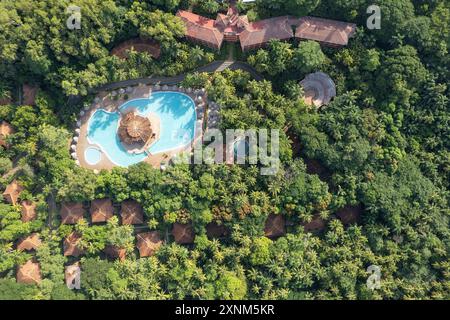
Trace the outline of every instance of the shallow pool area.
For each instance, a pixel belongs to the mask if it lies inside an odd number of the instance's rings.
[[[178,92],[173,92],[161,91],[152,93],[149,98],[142,98],[130,100],[121,105],[118,109],[121,112],[109,112],[103,109],[99,109],[94,112],[88,121],[87,138],[90,144],[98,146],[105,155],[116,165],[126,167],[142,161],[150,155],[168,152],[180,148],[184,147],[191,143],[194,137],[196,121],[196,117],[195,102],[188,95]],[[159,137],[145,152],[137,153],[131,153],[126,150],[122,144],[117,133],[121,115],[120,113],[126,113],[130,107],[144,117],[151,115],[159,118]],[[90,151],[90,161],[85,153],[86,162],[94,161],[96,159],[93,151]],[[91,149],[87,147],[86,152]]]
[[[90,165],[95,165],[99,163],[101,161],[102,157],[102,152],[98,148],[92,147],[90,147],[85,150],[85,158],[86,162]]]

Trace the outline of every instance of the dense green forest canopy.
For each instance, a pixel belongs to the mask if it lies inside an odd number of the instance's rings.
[[[357,23],[358,31],[345,48],[325,48],[313,41],[273,41],[261,49],[237,54],[266,78],[256,82],[247,72],[226,70],[211,74],[192,72],[198,67],[227,56],[227,45],[218,53],[184,40],[184,23],[174,15],[178,9],[192,8],[197,13],[213,17],[228,6],[213,0],[72,0],[1,0],[0,5],[0,98],[10,102],[0,106],[0,119],[12,124],[16,132],[8,137],[9,148],[0,147],[0,185],[5,186],[17,178],[25,188],[20,200],[31,200],[37,205],[38,219],[23,223],[19,206],[0,203],[0,299],[410,299],[450,299],[449,220],[450,153],[449,110],[450,82],[450,5],[446,0],[259,0],[248,4],[238,3],[238,8],[252,20],[287,14],[298,16],[309,15]],[[280,169],[275,176],[260,176],[257,165],[173,165],[163,172],[144,164],[97,173],[75,166],[68,147],[77,113],[93,101],[93,89],[109,82],[153,76],[172,76],[187,73],[182,87],[205,88],[209,98],[222,106],[220,128],[250,129],[255,128],[280,129]],[[114,218],[105,224],[93,225],[84,220],[74,226],[63,225],[51,204],[70,201],[85,202],[109,196],[116,204],[131,198],[143,205],[147,227],[168,236],[172,223],[192,223],[196,236],[193,246],[180,246],[170,238],[153,257],[140,258],[135,249],[135,231]],[[308,73],[318,71],[328,73],[337,86],[337,98],[319,110],[305,104],[300,82]],[[62,240],[74,231],[81,235],[82,256],[81,290],[69,290],[64,283],[64,267],[77,260],[62,254]],[[162,47],[159,59],[147,53],[131,52],[126,60],[110,54],[111,49],[124,40],[138,37],[155,39]],[[16,268],[32,258],[40,264],[43,281],[38,286],[16,283]],[[287,219],[287,235],[272,240],[264,236],[265,221],[270,214],[280,214]],[[366,29],[367,6],[379,4],[382,14],[382,30]],[[82,28],[70,31],[66,26],[68,4],[82,7]],[[17,250],[17,240],[37,232],[43,244],[33,253]],[[381,288],[371,291],[366,285],[369,265],[381,267]],[[22,84],[39,86],[34,106],[20,104]],[[222,239],[209,239],[205,227],[212,222],[226,226],[230,234]],[[106,259],[103,250],[109,245],[124,247],[128,253],[124,261]],[[356,210],[358,218],[348,222],[341,216]],[[307,224],[321,220],[322,226],[311,231]]]

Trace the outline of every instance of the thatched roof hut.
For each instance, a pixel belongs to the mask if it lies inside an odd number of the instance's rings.
[[[90,211],[92,223],[106,222],[108,220],[113,217],[114,210],[113,205],[111,199],[105,198],[103,199],[98,199],[94,200],[91,202]]]
[[[127,225],[141,224],[144,223],[143,211],[142,207],[137,201],[133,200],[127,200],[122,202],[121,207],[121,212],[122,224]]]
[[[66,237],[63,244],[64,256],[72,256],[77,257],[83,254],[84,250],[80,248],[79,243],[81,239],[81,235],[75,232],[73,232],[68,236]]]
[[[21,221],[24,222],[28,222],[33,220],[36,219],[37,214],[36,209],[36,205],[34,202],[27,200],[21,202]]]
[[[0,125],[0,146],[7,147],[8,147],[8,142],[7,144],[6,139],[7,137],[15,132],[13,127],[7,122],[6,121],[2,121]]]
[[[270,214],[267,219],[266,222],[264,232],[265,232],[265,236],[269,238],[276,238],[282,236],[286,234],[286,229],[285,225],[286,225],[284,216],[280,214]]]
[[[136,245],[139,251],[141,257],[145,257],[152,256],[159,248],[162,244],[163,243],[160,236],[158,231],[150,231],[152,232],[141,233],[137,234],[136,238],[137,240],[137,245]]]
[[[307,75],[300,83],[304,90],[304,99],[307,104],[316,106],[317,107],[328,104],[332,98],[336,96],[336,86],[332,79],[326,74],[322,72],[316,72]]]
[[[17,250],[22,251],[28,251],[35,250],[40,247],[42,243],[38,234],[37,233],[33,233],[27,237],[21,239],[17,244]]]
[[[16,180],[14,180],[7,186],[3,194],[4,199],[9,203],[13,205],[16,205],[21,193],[24,189],[20,183]]]
[[[62,203],[60,212],[61,218],[61,223],[64,224],[76,224],[79,220],[83,218],[85,211],[82,203],[67,202],[63,203]]]
[[[118,132],[119,137],[122,142],[127,145],[134,145],[138,144],[143,146],[149,141],[151,137],[153,132],[151,126],[150,120],[148,118],[137,115],[135,112],[130,112],[122,116],[119,127]]]
[[[193,243],[195,238],[195,234],[192,225],[188,224],[174,223],[172,231],[172,234],[176,243],[181,244],[189,244]]]
[[[33,260],[28,260],[25,264],[19,267],[17,271],[16,278],[18,283],[33,284],[39,284],[41,281],[41,277],[40,266],[39,264],[32,261]]]

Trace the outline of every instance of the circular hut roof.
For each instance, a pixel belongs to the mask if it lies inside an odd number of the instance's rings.
[[[152,136],[152,132],[150,120],[148,118],[140,116],[133,112],[131,112],[122,116],[118,132],[120,140],[124,143],[128,145],[141,144],[146,144]]]
[[[315,105],[317,107],[328,104],[335,95],[336,97],[336,88],[335,84],[331,78],[326,74],[322,72],[315,72],[317,73],[308,74],[300,83],[304,90],[304,98],[306,103]]]

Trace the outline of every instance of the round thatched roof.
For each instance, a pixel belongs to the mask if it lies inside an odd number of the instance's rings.
[[[131,112],[122,116],[118,132],[120,140],[124,143],[128,145],[139,144],[146,144],[151,137],[153,132],[152,132],[150,120],[148,118],[140,116],[133,112]]]

